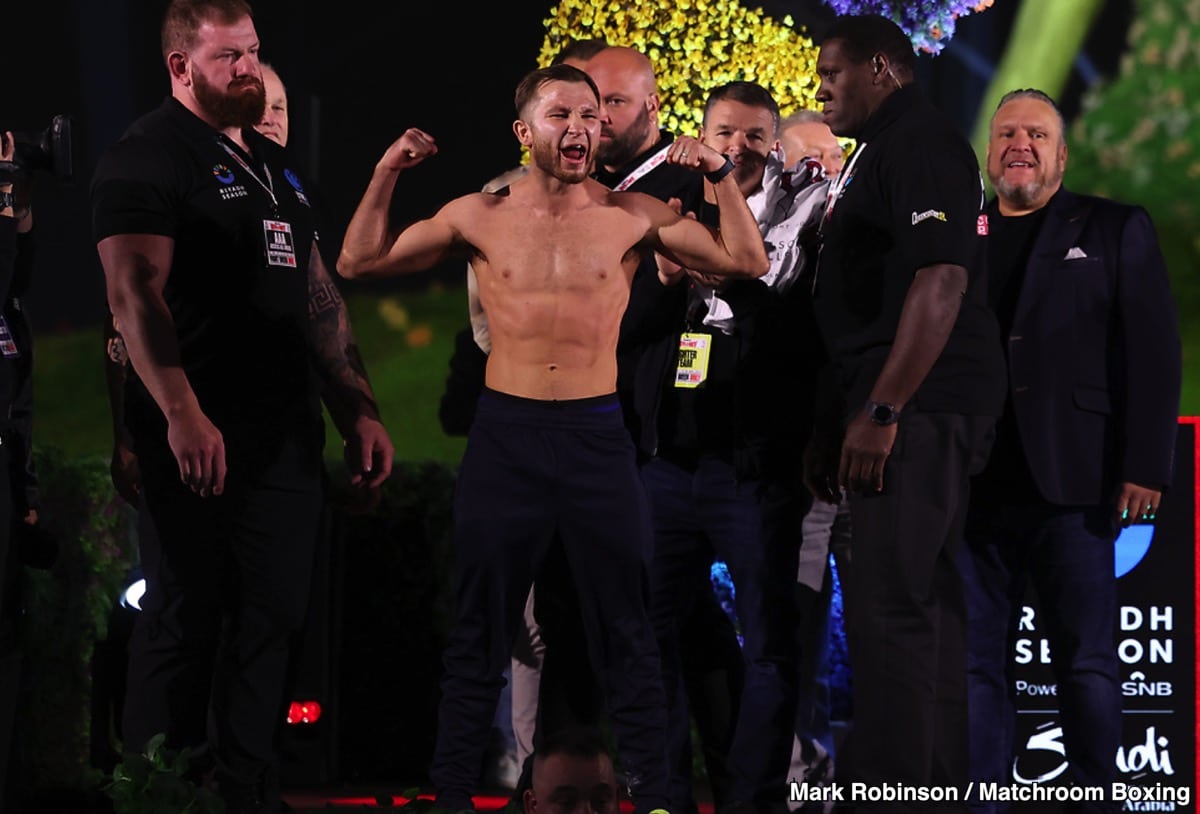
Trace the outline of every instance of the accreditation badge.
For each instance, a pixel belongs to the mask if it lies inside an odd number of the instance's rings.
[[[675,388],[693,389],[700,387],[706,379],[712,340],[711,334],[695,333],[682,333],[680,339],[680,343],[675,374]]]
[[[276,220],[264,220],[263,223],[267,262],[268,266],[292,268],[297,268],[296,249],[291,225],[287,222]]]
[[[10,329],[4,317],[0,314],[0,355],[4,358],[15,358],[20,356],[19,350],[14,340]]]

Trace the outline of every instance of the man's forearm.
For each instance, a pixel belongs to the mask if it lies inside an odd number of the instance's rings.
[[[322,396],[339,431],[345,436],[349,433],[356,419],[364,416],[379,420],[378,407],[351,327],[347,307],[336,286],[328,274],[314,245],[310,262],[309,293],[309,314],[310,340],[315,366],[321,378]]]
[[[128,354],[124,339],[116,329],[110,312],[104,326],[105,354],[104,364],[106,387],[109,402],[114,443],[128,443],[128,434],[124,422],[124,388],[127,378]]]
[[[730,173],[713,186],[719,213],[719,238],[726,250],[735,260],[742,274],[754,278],[762,277],[769,269],[769,262],[757,222],[737,184],[734,173]]]
[[[918,270],[905,298],[892,348],[870,394],[870,399],[902,407],[910,400],[933,367],[945,346],[956,321],[967,284],[967,270],[960,266],[938,265]]]

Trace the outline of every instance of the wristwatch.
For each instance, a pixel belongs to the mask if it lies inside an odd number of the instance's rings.
[[[15,207],[13,192],[9,191],[10,192],[0,192],[0,210],[12,207]]]
[[[865,407],[865,410],[871,422],[880,426],[889,426],[897,423],[900,416],[901,410],[896,408],[894,404],[883,402],[868,400]]]

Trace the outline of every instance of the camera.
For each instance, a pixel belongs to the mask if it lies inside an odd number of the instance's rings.
[[[13,161],[0,164],[0,173],[7,169],[10,173],[21,174],[44,171],[68,182],[73,176],[74,156],[72,137],[73,120],[69,115],[56,115],[45,129],[39,132],[13,132],[15,145]]]

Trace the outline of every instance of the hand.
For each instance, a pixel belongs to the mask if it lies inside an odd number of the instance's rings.
[[[351,476],[350,482],[352,486],[377,487],[390,475],[393,463],[394,447],[385,429],[379,420],[362,414],[355,422],[353,431],[345,440],[345,461]]]
[[[814,498],[830,504],[838,504],[842,498],[841,490],[836,486],[836,477],[841,445],[841,437],[826,432],[816,431],[809,440],[803,454],[803,482]]]
[[[15,154],[15,139],[12,131],[4,131],[0,136],[0,161],[12,161]]]
[[[183,412],[170,420],[168,428],[168,443],[178,463],[182,482],[202,497],[222,495],[226,473],[225,449],[222,435],[198,407]]]
[[[130,505],[138,506],[140,497],[140,469],[136,455],[128,445],[119,441],[114,444],[110,468],[110,473],[113,484],[118,494]]]
[[[704,144],[697,139],[689,136],[680,136],[671,145],[668,151],[666,161],[670,164],[675,164],[704,172],[714,172],[722,168],[725,164],[726,159],[725,155]]]
[[[873,423],[864,411],[860,411],[852,420],[847,428],[841,451],[837,482],[844,491],[864,493],[871,491],[878,493],[883,490],[883,478],[885,462],[893,447],[898,429],[898,424],[880,425]]]
[[[1114,512],[1114,522],[1122,528],[1126,528],[1138,520],[1154,520],[1161,502],[1161,490],[1152,489],[1130,482],[1123,482],[1116,489]]]
[[[427,158],[437,153],[438,149],[432,136],[416,128],[410,128],[389,147],[379,162],[379,166],[386,170],[399,172],[417,165]]]

